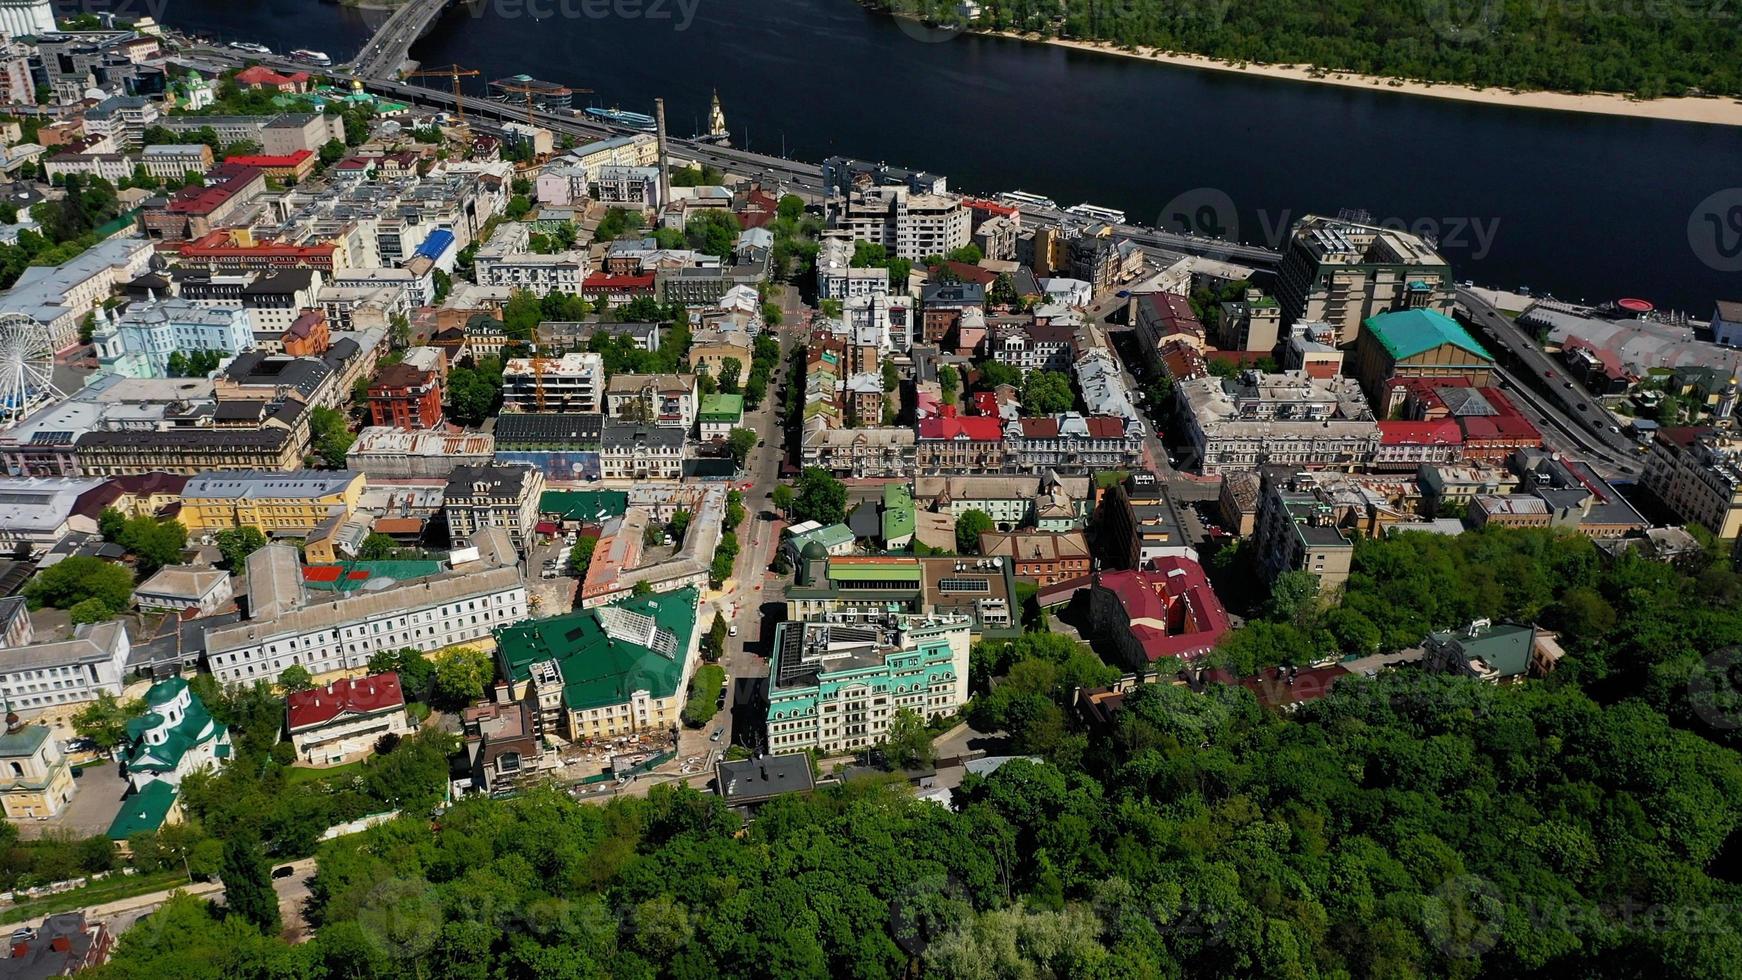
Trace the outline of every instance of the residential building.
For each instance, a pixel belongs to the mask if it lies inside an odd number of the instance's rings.
[[[589,481],[600,479],[600,454],[602,442],[603,416],[592,413],[564,413],[548,412],[537,414],[505,414],[497,417],[495,432],[495,462],[529,465],[541,470],[549,481]]]
[[[848,234],[825,232],[821,239],[816,264],[819,299],[843,300],[863,296],[888,296],[890,291],[889,270],[879,267],[854,267],[851,263],[854,251],[854,242]]]
[[[57,266],[32,266],[24,269],[11,289],[0,295],[0,304],[9,312],[28,315],[46,328],[56,349],[61,350],[78,343],[80,320],[108,298],[118,285],[131,281],[146,270],[153,254],[151,242],[138,238],[112,238],[97,244],[70,260]]]
[[[187,186],[164,198],[152,199],[141,211],[141,224],[147,238],[171,242],[183,242],[203,238],[214,231],[228,226],[259,201],[266,190],[266,174],[258,169],[219,164],[205,174],[205,183]]]
[[[1081,529],[1087,520],[1091,481],[1086,477],[1060,476],[1049,470],[1039,475],[1021,474],[990,476],[921,476],[914,479],[914,496],[922,508],[957,518],[972,509],[987,514],[997,530],[1006,532],[1031,525],[1043,531],[1067,531]]]
[[[590,352],[568,352],[557,358],[512,358],[507,361],[503,374],[503,408],[505,412],[599,413],[604,406],[605,372],[602,355]]]
[[[451,541],[458,541],[470,537],[486,528],[494,527],[506,532],[517,548],[529,548],[538,518],[539,501],[545,488],[544,473],[529,466],[492,464],[484,466],[457,467],[450,471],[443,501]]]
[[[294,183],[304,180],[313,173],[319,161],[314,151],[298,150],[284,155],[259,154],[226,156],[224,163],[232,165],[255,168],[263,171],[269,178]]]
[[[81,472],[94,476],[126,476],[159,472],[172,474],[193,475],[214,471],[270,469],[282,472],[300,468],[308,441],[308,423],[305,409],[299,404],[275,410],[274,417],[290,411],[296,420],[289,428],[270,425],[252,429],[215,428],[157,431],[135,431],[121,430],[79,433],[74,446],[74,466]]]
[[[1467,513],[1471,500],[1478,495],[1501,495],[1513,493],[1519,485],[1519,477],[1503,469],[1478,465],[1449,465],[1425,463],[1419,468],[1417,478],[1423,497],[1424,513],[1433,516],[1462,516]]]
[[[1109,568],[1117,569],[1144,569],[1159,559],[1172,557],[1199,560],[1195,544],[1201,532],[1174,499],[1171,490],[1151,473],[1139,470],[1126,480],[1109,488],[1102,497],[1097,517],[1101,555]]]
[[[854,624],[827,622],[787,622],[777,625],[769,667],[766,725],[768,749],[775,754],[815,750],[825,755],[838,755],[873,746],[885,739],[898,711],[908,710],[927,720],[951,715],[967,702],[971,619],[957,614],[939,618],[890,615]]]
[[[343,142],[345,138],[343,119],[339,113],[286,113],[265,123],[256,138],[261,145],[263,154],[270,156],[287,156],[305,151],[316,153],[327,143],[336,140]]]
[[[1242,300],[1222,303],[1217,344],[1223,350],[1269,352],[1276,348],[1281,337],[1281,307],[1276,301],[1257,289],[1247,289]]]
[[[531,290],[541,296],[553,291],[568,295],[583,295],[589,271],[587,253],[575,250],[546,254],[532,252],[526,242],[525,225],[505,225],[485,248],[477,253],[474,262],[475,280],[479,285]],[[503,233],[510,229],[518,229],[518,238]]]
[[[1085,416],[1075,412],[1061,415],[1011,419],[1003,425],[1005,451],[1002,464],[1007,472],[1029,472],[1054,470],[1060,473],[1080,475],[1131,468],[1141,464],[1145,428],[1136,416],[1099,415]]]
[[[142,151],[141,164],[148,175],[161,180],[183,180],[189,172],[203,174],[213,166],[214,160],[210,147],[202,143],[166,144],[147,146]]]
[[[5,734],[0,736],[0,808],[7,820],[46,819],[59,815],[71,801],[78,788],[59,741],[46,724],[25,724],[16,713],[8,710],[5,720]]]
[[[676,480],[682,477],[685,433],[682,429],[629,421],[608,416],[603,423],[600,454],[600,475],[603,480]]]
[[[1460,324],[1445,314],[1431,309],[1414,309],[1374,315],[1364,321],[1355,345],[1355,371],[1377,412],[1384,417],[1392,416],[1391,379],[1424,377],[1465,379],[1474,387],[1485,387],[1494,379],[1494,359]]]
[[[436,372],[417,368],[401,361],[381,369],[369,384],[366,395],[373,425],[416,431],[437,428],[443,423],[442,401],[443,397],[442,386]]]
[[[891,551],[907,549],[912,545],[915,537],[917,507],[909,487],[904,483],[889,483],[884,485],[882,502],[879,514],[879,534],[885,549]]]
[[[1465,629],[1431,633],[1424,642],[1423,669],[1436,673],[1449,673],[1494,683],[1516,682],[1528,676],[1542,677],[1553,671],[1563,654],[1555,635],[1532,626],[1476,620]]]
[[[695,427],[699,405],[696,376],[691,374],[655,375],[619,374],[608,378],[605,389],[605,414],[614,419],[652,424],[659,427],[674,428],[685,434]]]
[[[1007,558],[1015,562],[1015,576],[1043,587],[1089,575],[1092,562],[1086,538],[1082,532],[1053,533],[1036,531],[999,532],[987,531],[980,535],[979,552],[982,556]]]
[[[306,470],[295,472],[247,470],[242,471],[194,475],[185,485],[179,519],[193,535],[208,534],[243,526],[256,528],[269,535],[293,536],[306,533],[336,514],[348,515],[356,509],[366,480],[359,472]]]
[[[1720,538],[1730,539],[1742,534],[1742,449],[1742,440],[1718,429],[1684,428],[1661,429],[1655,434],[1639,482],[1684,520],[1697,523]]]
[[[1388,419],[1377,422],[1380,433],[1380,443],[1368,465],[1374,471],[1416,471],[1424,464],[1445,465],[1461,462],[1463,454],[1463,437],[1457,421],[1450,419],[1428,422]]]
[[[35,638],[34,628],[29,612],[26,600],[21,596],[8,596],[0,599],[0,648],[9,648],[25,646],[33,642]],[[18,569],[24,566],[14,565],[12,569]]]
[[[117,182],[131,177],[135,169],[135,162],[123,153],[96,153],[62,152],[44,160],[44,171],[50,180],[75,175],[100,178],[112,182]]]
[[[523,778],[534,776],[543,770],[550,755],[536,727],[535,714],[526,703],[512,701],[506,681],[498,681],[493,689],[494,700],[476,703],[462,711],[462,722],[471,788],[492,794],[508,790]]]
[[[908,477],[915,473],[917,464],[917,438],[913,428],[807,428],[803,437],[801,456],[804,465],[821,467],[838,476],[859,478]]]
[[[1095,637],[1113,651],[1116,659],[1128,669],[1144,671],[1167,659],[1194,661],[1210,653],[1231,625],[1226,612],[1198,562],[1174,557],[1158,559],[1152,569],[1098,573],[1090,586],[1090,621]]]
[[[932,255],[945,255],[970,243],[971,215],[959,198],[945,194],[915,193],[905,186],[890,185],[853,191],[844,197],[832,197],[827,204],[829,227],[846,230],[855,239],[883,245],[891,256],[917,261]]]
[[[802,560],[795,574],[795,584],[786,591],[788,619],[811,621],[821,619],[842,623],[879,622],[892,611],[924,615],[958,614],[968,616],[975,637],[1004,638],[1020,633],[1013,562],[1003,558],[912,557],[902,556],[860,557],[819,556]]]
[[[317,766],[339,765],[369,756],[384,736],[403,737],[413,733],[399,676],[392,672],[336,680],[323,687],[294,692],[287,696],[286,731],[301,763]]]
[[[120,149],[137,150],[142,144],[145,130],[156,123],[160,115],[157,105],[148,98],[136,95],[112,95],[85,111],[83,117],[87,134],[107,135]]]
[[[376,653],[410,647],[430,652],[488,637],[493,629],[527,617],[527,591],[516,564],[518,557],[506,531],[492,526],[472,537],[471,546],[455,553],[464,560],[435,575],[402,580],[388,588],[308,595],[303,588],[296,549],[285,545],[269,545],[248,558],[248,620],[206,632],[207,667],[221,684],[274,681],[285,668],[295,664],[315,675],[362,669]]]
[[[852,530],[845,524],[820,525],[812,520],[783,528],[781,546],[793,568],[797,567],[801,562],[819,557],[851,555],[855,551],[856,538]]]
[[[809,755],[785,754],[738,760],[723,759],[715,764],[714,786],[726,805],[735,812],[749,817],[767,803],[789,794],[805,794],[814,790],[815,784]]]
[[[967,417],[938,417],[923,419],[916,426],[917,436],[915,458],[918,473],[922,475],[961,474],[994,474],[1002,472],[1005,464],[1005,440],[1000,420],[994,417],[971,416]]]
[[[1276,289],[1286,327],[1302,320],[1328,322],[1336,329],[1338,346],[1355,343],[1361,324],[1377,314],[1399,310],[1429,310],[1449,316],[1455,301],[1455,284],[1449,264],[1418,235],[1352,220],[1309,215],[1296,224],[1284,249]]]
[[[167,378],[170,358],[174,353],[215,352],[228,358],[254,347],[253,321],[250,310],[237,308],[206,308],[183,299],[168,299],[134,304],[119,316],[99,312],[93,327],[92,340],[102,370],[132,378]]]
[[[205,565],[169,565],[162,568],[135,588],[134,601],[142,611],[184,613],[191,611],[201,617],[213,615],[232,601],[233,592],[230,573]]]
[[[1284,571],[1307,571],[1318,580],[1321,594],[1335,595],[1349,579],[1354,551],[1354,540],[1340,525],[1336,506],[1320,497],[1298,472],[1277,469],[1263,474],[1254,540],[1258,568],[1266,580],[1273,583]]]
[[[1138,349],[1146,367],[1152,372],[1160,369],[1160,350],[1173,343],[1183,343],[1201,352],[1207,345],[1206,332],[1186,296],[1170,292],[1154,291],[1133,294],[1130,298],[1129,314]]]
[[[1548,503],[1540,498],[1526,494],[1502,496],[1486,494],[1477,494],[1472,497],[1468,506],[1467,522],[1476,529],[1492,526],[1514,528],[1529,527],[1548,528],[1553,518]]]
[[[884,423],[885,396],[881,374],[865,372],[853,375],[846,379],[843,390],[846,412],[851,421],[850,425],[857,427],[875,426]]]
[[[662,734],[676,730],[697,659],[697,589],[684,588],[669,592],[636,597],[559,616],[499,628],[495,633],[497,657],[514,699],[532,710],[535,732],[581,743],[643,733]]]
[[[31,644],[7,649],[4,658],[0,658],[0,695],[12,710],[30,710],[93,700],[105,693],[120,697],[126,678],[126,664],[132,647],[125,626],[117,621],[77,627],[74,639]]]
[[[1521,492],[1540,498],[1549,506],[1550,526],[1572,530],[1591,538],[1606,539],[1626,537],[1645,530],[1650,524],[1612,485],[1603,479],[1585,462],[1542,451],[1526,450],[1514,455],[1510,463],[1521,479]]]
[[[1353,379],[1341,377],[1318,379],[1297,371],[1272,375],[1248,370],[1236,378],[1207,377],[1177,384],[1175,390],[1185,416],[1186,434],[1203,473],[1215,475],[1270,463],[1319,468],[1353,469],[1372,458],[1380,442],[1379,429],[1365,397]]]
[[[744,411],[744,402],[742,394],[715,394],[702,396],[698,417],[700,437],[703,441],[727,438],[733,429],[742,426]]]
[[[88,920],[83,910],[48,915],[38,927],[28,929],[28,936],[18,936],[12,947],[11,958],[8,968],[12,977],[22,980],[74,975],[88,968],[100,967],[107,960],[114,942],[114,935],[102,920]],[[30,6],[49,7],[49,0],[33,0]]]

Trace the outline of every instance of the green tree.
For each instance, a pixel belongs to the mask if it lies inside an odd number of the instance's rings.
[[[238,573],[245,568],[247,557],[266,545],[268,541],[262,531],[252,526],[242,526],[237,528],[221,530],[214,535],[214,542],[219,551],[226,566],[234,572]]]
[[[738,358],[727,357],[721,363],[718,380],[720,391],[726,394],[740,394],[740,382],[743,365]]]
[[[841,523],[845,521],[846,487],[828,471],[818,467],[807,467],[800,476],[795,496],[790,509],[798,522],[813,521],[826,525]]]
[[[338,162],[345,157],[347,150],[343,141],[335,139],[327,142],[319,148],[319,162],[322,167],[329,167]]]
[[[792,510],[795,500],[793,489],[789,484],[779,484],[773,489],[771,501],[776,510],[785,515]]]
[[[270,868],[259,840],[253,834],[238,829],[231,832],[224,840],[224,856],[220,875],[224,885],[226,910],[268,935],[276,934],[280,927],[278,900],[271,883]]]
[[[728,626],[722,613],[717,608],[708,632],[705,636],[702,645],[704,658],[710,661],[717,661],[723,656],[728,638]]]
[[[337,469],[345,466],[347,452],[355,439],[343,414],[333,409],[317,406],[310,411],[311,446],[316,457],[324,466]]]
[[[970,509],[957,518],[955,529],[957,549],[959,553],[970,555],[980,553],[980,534],[994,529],[994,524],[989,515],[978,509]]]
[[[433,698],[439,705],[449,708],[460,708],[483,697],[495,676],[494,662],[488,654],[471,647],[460,647],[442,651],[434,657],[434,685]]]
[[[919,769],[931,767],[934,757],[932,737],[923,718],[910,708],[903,707],[896,710],[881,747],[883,758],[892,768],[902,770]]]
[[[585,536],[578,538],[570,553],[569,560],[569,571],[578,578],[585,578],[598,542],[598,537]]]
[[[758,442],[758,435],[754,430],[743,428],[733,428],[727,439],[727,446],[737,467],[743,467],[751,450],[755,448]]]
[[[164,566],[179,563],[186,545],[187,535],[185,527],[178,521],[159,521],[149,516],[142,515],[124,520],[116,541],[134,555],[141,577],[148,577]]]
[[[70,621],[74,626],[104,622],[114,617],[119,611],[111,608],[104,600],[96,598],[87,598],[72,605],[68,612]]]
[[[943,365],[938,368],[937,376],[943,401],[948,405],[953,405],[957,404],[960,387],[960,381],[958,373],[954,367],[949,365]]]
[[[399,549],[398,543],[390,536],[380,532],[370,532],[359,545],[356,557],[364,561],[378,561],[392,559]]]
[[[724,258],[730,257],[741,229],[737,216],[726,209],[704,209],[686,222],[685,235],[690,247],[698,251]]]
[[[1068,376],[1062,372],[1042,371],[1030,371],[1023,380],[1021,400],[1024,412],[1033,415],[1054,415],[1071,411],[1075,404],[1075,396]]]
[[[112,694],[104,692],[73,716],[72,720],[74,731],[78,736],[89,739],[100,749],[106,752],[121,744],[125,737],[127,721],[144,710],[143,702],[137,701],[124,704]]]
[[[99,513],[98,524],[98,530],[104,540],[111,543],[118,543],[126,523],[126,516],[118,509],[111,507],[106,507]]]
[[[286,694],[310,690],[313,686],[312,676],[307,669],[297,664],[292,664],[281,671],[278,678],[278,688]]]
[[[27,583],[23,593],[33,610],[47,606],[69,610],[88,599],[99,600],[111,616],[125,610],[131,602],[133,579],[124,567],[89,556],[73,555],[40,572]]]

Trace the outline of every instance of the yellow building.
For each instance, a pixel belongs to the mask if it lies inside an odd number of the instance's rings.
[[[244,471],[206,474],[189,479],[183,493],[183,505],[179,518],[191,534],[210,533],[248,525],[270,535],[306,535],[336,515],[348,515],[354,512],[364,488],[364,475],[349,471]]]
[[[6,818],[11,820],[43,819],[55,816],[69,803],[76,791],[70,767],[57,741],[50,737],[50,729],[40,724],[24,725],[16,714],[8,713],[6,733],[0,736],[0,802]]]

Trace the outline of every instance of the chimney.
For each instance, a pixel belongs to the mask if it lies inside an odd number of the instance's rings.
[[[655,105],[659,177],[659,206],[662,210],[669,202],[670,187],[669,182],[669,161],[665,110],[663,98],[655,98]]]
[[[493,690],[496,704],[501,705],[506,705],[510,703],[510,690],[507,681],[498,681]]]

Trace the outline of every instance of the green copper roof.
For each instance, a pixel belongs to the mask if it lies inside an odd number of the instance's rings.
[[[884,486],[882,520],[882,535],[885,542],[909,536],[914,533],[916,520],[915,503],[909,489],[906,484],[892,483]]]
[[[1480,659],[1496,670],[1501,677],[1509,677],[1524,674],[1528,669],[1536,632],[1533,627],[1510,624],[1497,624],[1481,629],[1474,637],[1455,631],[1447,631],[1435,634],[1435,638],[1443,642],[1456,644],[1466,657]]]
[[[168,732],[163,743],[154,745],[145,740],[147,734],[165,722],[164,708],[188,687],[181,678],[171,678],[155,684],[147,691],[146,700],[153,710],[129,720],[126,726],[128,745],[123,748],[123,759],[129,772],[167,773],[177,770],[183,757],[196,746],[215,741],[221,746],[227,741],[227,729],[211,717],[200,698],[190,693],[186,710],[180,719]]]
[[[623,491],[545,491],[540,498],[540,512],[564,520],[592,523],[623,515],[627,509],[627,493]]]
[[[48,736],[49,728],[39,724],[32,724],[22,727],[18,732],[11,732],[0,735],[0,758],[27,757],[35,753]]]
[[[699,410],[699,418],[704,421],[737,421],[743,416],[744,400],[742,394],[729,394],[717,393],[702,397]]]
[[[527,621],[496,632],[499,651],[514,680],[529,678],[532,665],[555,659],[564,684],[564,701],[571,711],[624,703],[635,690],[647,690],[654,699],[675,695],[682,674],[684,657],[695,627],[698,590],[688,588],[667,593],[633,598],[559,617]]]
[[[121,841],[138,832],[154,832],[160,828],[177,799],[178,792],[175,786],[163,780],[154,780],[124,800],[107,833],[109,839]]]
[[[1367,319],[1364,325],[1395,359],[1409,358],[1444,344],[1450,344],[1490,362],[1493,357],[1463,327],[1450,317],[1432,310],[1418,309],[1379,314]]]

